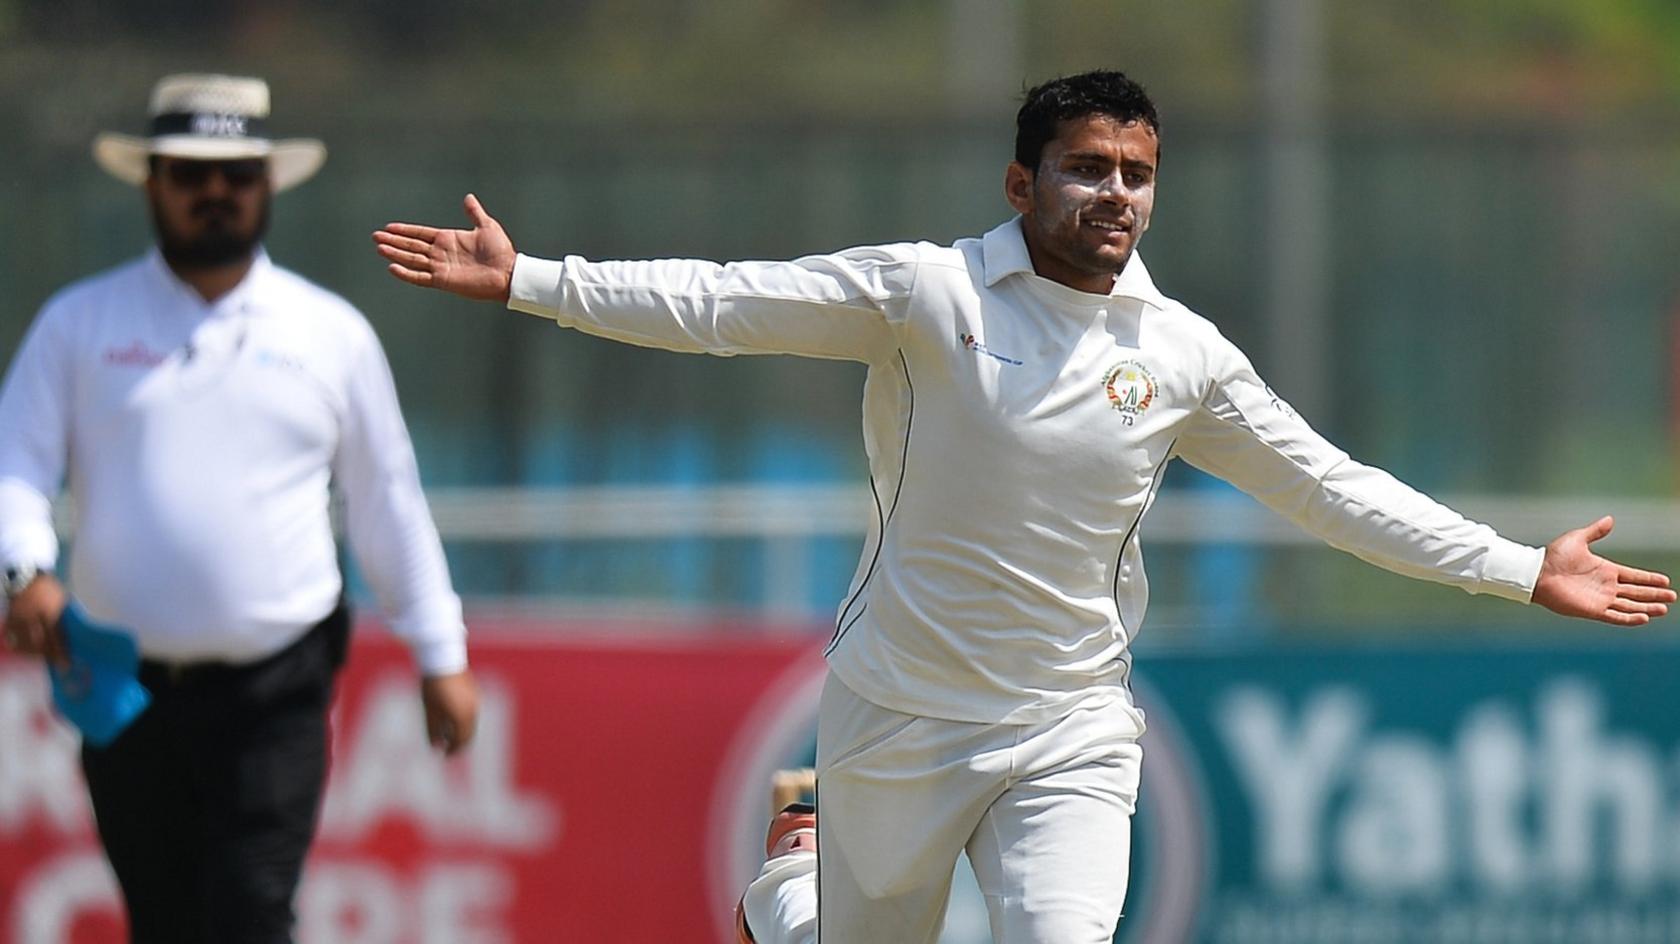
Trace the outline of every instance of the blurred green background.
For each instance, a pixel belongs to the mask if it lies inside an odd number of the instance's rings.
[[[141,197],[96,169],[87,148],[98,130],[141,131],[151,83],[167,72],[198,70],[264,75],[273,86],[276,134],[323,137],[332,153],[322,175],[279,200],[269,248],[278,261],[350,297],[379,328],[394,369],[429,488],[651,486],[708,496],[716,485],[851,487],[863,482],[859,366],[780,358],[718,360],[622,347],[395,283],[372,252],[368,233],[391,218],[455,223],[462,193],[476,191],[524,250],[537,255],[785,257],[861,243],[974,235],[1007,216],[1000,189],[1022,88],[1060,73],[1117,66],[1147,84],[1162,110],[1164,155],[1155,225],[1141,249],[1162,288],[1220,324],[1276,387],[1343,448],[1438,496],[1515,496],[1535,514],[1514,536],[1534,541],[1574,524],[1570,496],[1623,519],[1608,548],[1648,566],[1675,568],[1674,331],[1680,306],[1680,7],[1670,0],[1418,0],[1414,2],[1077,0],[557,0],[203,3],[0,0],[0,284],[0,349],[9,355],[36,309],[56,287],[145,250],[150,237]],[[461,592],[476,602],[764,610],[822,620],[844,592],[861,534],[505,538],[444,528]],[[1382,574],[1334,552],[1285,540],[1205,540],[1148,524],[1155,638],[1192,642],[1347,625],[1532,625],[1535,613]],[[1159,507],[1222,508],[1224,487],[1177,467]]]

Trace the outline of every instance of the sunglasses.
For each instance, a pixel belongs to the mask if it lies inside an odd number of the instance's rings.
[[[165,164],[162,169],[171,184],[182,189],[197,189],[206,185],[213,174],[218,173],[231,189],[245,189],[267,179],[268,173],[267,162],[261,159],[244,159],[219,161],[176,160]]]

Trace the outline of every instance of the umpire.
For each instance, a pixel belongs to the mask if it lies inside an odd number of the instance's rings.
[[[444,751],[455,752],[474,734],[478,694],[467,664],[461,609],[426,505],[388,365],[372,328],[347,301],[272,263],[262,247],[272,195],[308,180],[326,158],[320,141],[268,138],[269,88],[260,78],[179,74],[160,80],[152,95],[148,136],[100,135],[92,148],[99,166],[147,195],[157,246],[143,257],[73,284],[46,302],[15,356],[0,395],[0,557],[8,601],[4,640],[15,651],[62,660],[66,589],[53,574],[58,555],[50,502],[67,480],[77,522],[67,584],[89,618],[131,632],[142,651],[141,677],[153,704],[106,748],[83,747],[82,761],[101,840],[121,886],[134,942],[169,944],[290,941],[294,919],[292,902],[315,825],[328,762],[327,713],[350,627],[329,513],[329,482],[344,494],[347,536],[390,624],[413,649],[429,738]]]

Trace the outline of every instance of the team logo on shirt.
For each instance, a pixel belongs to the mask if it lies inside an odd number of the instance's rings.
[[[1125,360],[1109,369],[1104,378],[1104,389],[1112,407],[1124,415],[1134,416],[1145,411],[1155,399],[1158,389],[1157,382],[1151,373],[1138,360]]]

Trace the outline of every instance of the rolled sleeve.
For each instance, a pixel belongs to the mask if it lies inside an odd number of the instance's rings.
[[[508,307],[513,310],[553,320],[558,316],[560,302],[560,284],[565,271],[565,262],[545,259],[519,254],[512,274]]]
[[[1522,603],[1530,603],[1545,555],[1544,549],[1525,545],[1501,538],[1493,542],[1486,557],[1478,592]]]

